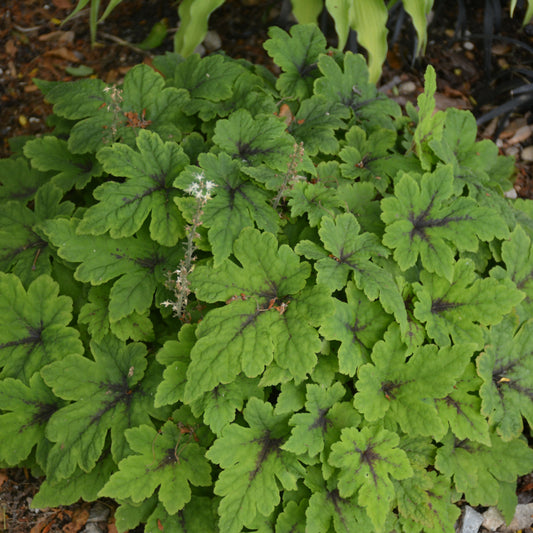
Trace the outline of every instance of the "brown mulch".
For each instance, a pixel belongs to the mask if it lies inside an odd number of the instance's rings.
[[[176,3],[165,0],[124,0],[99,28],[97,46],[91,47],[87,10],[63,26],[59,24],[74,8],[77,0],[1,0],[0,5],[0,158],[10,156],[9,138],[17,136],[40,134],[49,130],[45,120],[52,111],[33,82],[33,78],[69,81],[77,78],[71,69],[84,66],[92,69],[92,75],[111,83],[119,82],[132,66],[141,62],[150,63],[150,53],[143,53],[118,41],[141,42],[157,21],[167,18],[169,29],[178,26]],[[482,66],[483,42],[475,36],[465,42],[453,39],[455,1],[434,26],[424,59],[411,62],[412,39],[410,31],[404,31],[391,49],[381,82],[387,89],[387,93],[402,103],[415,100],[421,91],[425,65],[431,63],[437,69],[438,83],[437,104],[442,109],[450,106],[473,110],[479,116],[504,100],[508,94],[497,91],[503,82],[511,80],[521,67],[532,68],[533,55],[512,43],[495,40],[492,49],[492,67],[499,75],[488,80]],[[0,530],[12,533],[72,533],[83,531],[91,507],[81,502],[73,506],[37,511],[30,509],[31,500],[40,483],[24,469],[0,469]],[[280,0],[228,0],[211,17],[210,26],[220,36],[222,49],[229,55],[272,66],[262,47],[268,26],[280,21]],[[500,124],[497,119],[480,128],[480,135],[497,141],[502,152],[516,157],[517,178],[514,187],[519,197],[533,198],[533,164],[522,157],[528,147],[533,146],[533,115],[527,110],[511,116],[508,122]],[[515,38],[533,46],[533,37],[520,26],[520,17],[513,20],[506,16],[501,32],[503,36]],[[478,30],[483,27],[482,0],[472,0],[469,16]],[[162,45],[154,54],[172,50],[172,31]],[[111,517],[99,530],[112,533],[116,530]],[[527,489],[533,493],[533,480],[528,478]]]

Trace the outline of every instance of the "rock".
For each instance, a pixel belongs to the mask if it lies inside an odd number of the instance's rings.
[[[488,510],[483,513],[483,521],[482,523],[483,527],[491,531],[494,531],[500,527],[505,521],[498,509],[494,507],[490,507]]]
[[[482,515],[469,506],[466,506],[464,513],[461,527],[458,533],[477,533],[480,527],[483,522],[483,515]]]

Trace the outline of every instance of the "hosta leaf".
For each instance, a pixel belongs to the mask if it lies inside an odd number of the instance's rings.
[[[279,76],[276,87],[283,96],[305,98],[311,96],[313,81],[318,77],[317,62],[320,55],[325,52],[326,40],[323,34],[315,24],[293,26],[291,30],[290,35],[278,27],[274,26],[269,29],[269,38],[264,44],[265,49],[284,72]]]
[[[375,528],[381,532],[395,495],[394,486],[391,479],[406,479],[414,474],[405,452],[398,447],[399,441],[398,435],[379,426],[366,426],[359,430],[352,428],[347,428],[342,430],[340,441],[332,445],[328,461],[333,466],[340,468],[338,486],[340,498],[348,498],[356,494],[358,503],[365,508]]]
[[[93,177],[99,177],[102,173],[102,165],[91,155],[72,154],[67,147],[67,142],[51,135],[28,141],[24,147],[24,153],[31,161],[32,166],[41,171],[54,171],[55,175],[52,177],[51,182],[65,192],[73,188],[84,189]]]
[[[176,514],[191,498],[191,486],[207,486],[211,484],[211,468],[204,455],[204,451],[190,434],[180,432],[180,427],[168,420],[159,432],[147,425],[126,429],[125,435],[131,449],[136,453],[128,456],[119,463],[119,470],[112,476],[98,495],[116,498],[129,498],[134,502],[139,503],[151,496],[159,486],[158,497],[169,514]]]
[[[51,251],[43,238],[38,225],[45,220],[64,215],[69,216],[75,206],[70,202],[61,202],[63,194],[59,188],[51,184],[45,184],[36,192],[34,202],[34,210],[30,209],[20,202],[11,200],[3,205],[0,214],[0,269],[4,271],[11,271],[17,275],[26,286],[41,274],[51,274],[50,259]]]
[[[281,447],[287,434],[287,416],[274,415],[272,406],[256,398],[251,398],[248,402],[243,414],[248,427],[232,423],[223,430],[222,437],[217,439],[207,453],[208,459],[220,465],[222,471],[215,485],[215,494],[222,497],[219,509],[220,520],[219,529],[228,533],[239,533],[243,526],[249,526],[257,515],[269,516],[280,501],[280,484],[286,491],[295,490],[297,480],[302,476],[304,469],[293,454],[283,451]]]
[[[4,207],[8,201],[13,200],[24,203],[33,199],[36,193],[43,184],[49,181],[52,174],[49,172],[41,172],[30,166],[29,162],[26,158],[13,156],[9,158],[0,159],[0,173],[2,180],[0,187],[0,200]]]
[[[153,408],[152,395],[160,378],[151,368],[147,374],[146,347],[139,343],[125,344],[109,334],[100,342],[91,342],[91,350],[94,360],[78,355],[67,355],[60,361],[50,364],[41,371],[43,378],[57,396],[74,402],[54,413],[46,428],[46,438],[56,443],[49,454],[47,468],[54,480],[64,479],[70,476],[78,465],[85,472],[92,470],[102,453],[108,431],[111,431],[111,452],[115,461],[122,459],[129,450],[124,437],[124,431],[131,426],[150,422],[150,415],[157,416],[159,412]]]
[[[0,376],[4,378],[11,377],[20,379],[24,384],[29,384],[32,376],[48,363],[64,358],[66,354],[82,354],[83,350],[78,331],[68,325],[72,318],[72,300],[66,296],[59,296],[59,285],[47,275],[40,276],[25,290],[17,276],[0,273],[0,364],[3,368]]]
[[[315,93],[324,96],[329,103],[339,103],[351,110],[356,122],[372,129],[384,128],[395,129],[393,119],[401,116],[401,111],[397,103],[377,91],[375,84],[369,82],[367,65],[363,56],[347,52],[344,56],[343,69],[330,55],[321,55],[318,60],[318,66],[323,75],[315,83]]]
[[[395,196],[382,199],[382,219],[387,225],[383,240],[384,244],[394,250],[394,257],[403,271],[414,265],[419,257],[425,269],[445,277],[451,281],[453,274],[453,261],[456,250],[477,252],[479,240],[490,241],[495,238],[505,238],[508,234],[507,226],[501,217],[488,208],[478,206],[474,199],[463,197],[455,197],[453,193],[453,176],[451,167],[445,166],[438,168],[435,172],[424,174],[420,181],[405,173],[395,184]]]
[[[285,244],[278,248],[275,236],[249,228],[242,231],[234,246],[234,255],[242,267],[227,259],[218,268],[198,266],[190,277],[198,298],[207,302],[230,301],[227,305],[210,311],[200,324],[196,333],[198,340],[191,353],[191,364],[187,372],[187,381],[184,401],[189,402],[220,384],[230,383],[242,371],[247,377],[255,377],[261,374],[266,366],[274,361],[284,369],[288,370],[296,381],[301,381],[316,363],[316,356],[321,344],[316,331],[312,326],[333,310],[329,292],[322,286],[304,289],[310,270],[309,264],[300,261],[297,255]]]
[[[399,290],[391,274],[370,259],[377,257],[386,257],[388,252],[379,242],[376,236],[370,233],[359,234],[360,227],[354,215],[350,213],[345,213],[334,218],[324,217],[320,226],[319,234],[325,248],[330,254],[320,252],[318,247],[309,241],[303,240],[296,246],[295,251],[313,259],[319,259],[315,265],[318,275],[318,281],[333,290],[338,290],[345,286],[349,275],[353,273],[354,280],[358,288],[362,289],[369,299],[374,300],[379,296],[381,302],[386,311],[394,313],[397,320],[402,324],[406,325],[406,315],[405,306]]]
[[[523,295],[509,279],[498,280],[492,277],[479,278],[475,272],[473,262],[469,259],[462,259],[451,266],[452,275],[450,281],[424,271],[420,273],[420,283],[414,283],[413,288],[418,299],[414,307],[414,316],[425,324],[428,336],[441,346],[449,346],[452,338],[454,343],[473,342],[481,348],[483,341],[483,329],[479,326],[496,324],[522,300]]]
[[[487,416],[492,427],[496,428],[502,439],[507,441],[519,437],[523,430],[522,416],[527,421],[529,425],[533,427],[533,318],[518,327],[512,316],[507,316],[500,323],[491,327],[488,334],[485,349],[476,361],[479,375],[484,381],[479,391],[482,401],[482,413]]]
[[[231,254],[234,242],[243,228],[256,225],[261,229],[275,233],[279,224],[279,216],[270,204],[271,196],[262,189],[257,186],[241,173],[241,164],[224,152],[217,155],[206,153],[199,155],[199,165],[202,170],[202,175],[192,170],[183,172],[174,182],[175,186],[186,190],[199,174],[216,185],[213,191],[213,197],[208,201],[203,209],[202,224],[208,228],[208,236],[216,266]]]
[[[436,345],[426,345],[418,348],[406,362],[408,351],[399,339],[398,327],[391,327],[385,335],[384,340],[377,342],[372,353],[373,364],[365,364],[358,371],[357,392],[354,397],[354,406],[371,422],[384,418],[391,428],[398,424],[404,432],[410,435],[419,435],[439,437],[444,434],[445,428],[437,413],[435,399],[446,397],[452,390],[457,380],[463,373],[474,351],[474,344],[461,344],[439,350]]]
[[[275,116],[265,115],[255,118],[247,111],[242,108],[230,115],[228,119],[222,119],[217,122],[212,140],[220,149],[226,152],[233,158],[243,162],[247,165],[256,166],[262,163],[276,170],[285,170],[290,156],[294,149],[294,139],[286,131],[285,123]]]
[[[39,487],[39,491],[33,498],[31,504],[32,508],[41,509],[63,505],[70,505],[81,499],[88,502],[95,501],[98,497],[98,493],[108,480],[111,475],[116,469],[116,465],[110,453],[101,458],[92,470],[87,473],[78,467],[68,478],[54,481],[49,476],[44,480]]]
[[[117,278],[110,291],[109,320],[115,322],[135,312],[143,315],[152,305],[155,289],[164,283],[165,277],[164,273],[175,269],[181,250],[162,247],[151,241],[145,233],[125,239],[113,239],[107,235],[93,236],[76,234],[78,220],[57,219],[43,224],[44,230],[54,245],[58,247],[58,255],[68,261],[80,263],[75,272],[75,278],[80,281],[98,285]]]
[[[283,449],[290,451],[298,455],[308,454],[310,457],[314,457],[324,449],[324,436],[329,426],[332,422],[328,419],[328,411],[335,403],[341,400],[345,393],[344,387],[339,383],[335,383],[332,387],[326,388],[319,385],[311,384],[307,384],[307,395],[306,408],[307,412],[294,414],[289,421],[289,425],[293,426],[290,438],[283,444]]]
[[[113,238],[129,237],[136,233],[150,215],[150,234],[153,240],[165,246],[174,246],[184,234],[184,222],[173,200],[177,192],[172,186],[174,179],[189,161],[178,144],[169,142],[164,143],[157,134],[141,129],[137,138],[137,151],[124,144],[115,144],[99,151],[98,157],[107,173],[117,176],[124,176],[128,179],[123,183],[109,181],[98,187],[94,192],[94,196],[100,202],[88,209],[78,227],[78,232],[93,235],[99,235],[109,231]]]
[[[533,461],[533,450],[529,448],[525,440],[519,439],[505,442],[495,434],[491,434],[491,445],[487,446],[482,444],[468,441],[459,441],[450,433],[443,441],[443,446],[438,448],[434,466],[446,476],[453,477],[453,481],[457,490],[465,495],[465,499],[472,505],[481,505],[486,506],[497,505],[508,522],[512,519],[516,505],[516,477],[530,472]]]
[[[326,318],[320,329],[320,334],[329,340],[340,340],[341,344],[338,350],[339,372],[350,376],[354,376],[358,367],[362,364],[370,361],[370,352],[375,343],[381,338],[391,320],[391,316],[386,314],[379,303],[369,301],[363,293],[355,287],[354,282],[348,282],[346,289],[347,303],[335,299],[335,314]]]
[[[0,404],[3,412],[0,416],[0,425],[2,437],[0,441],[0,459],[12,467],[27,458],[35,445],[39,448],[46,447],[46,440],[44,434],[45,426],[52,414],[66,403],[56,397],[44,383],[40,375],[36,373],[29,379],[29,387],[19,380],[7,378],[0,381]],[[37,451],[37,457],[41,453]]]

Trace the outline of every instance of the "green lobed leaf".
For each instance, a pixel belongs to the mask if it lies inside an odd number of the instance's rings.
[[[281,448],[287,433],[287,415],[274,415],[272,406],[256,398],[251,398],[244,410],[243,415],[248,427],[233,423],[226,427],[207,453],[207,458],[221,467],[222,471],[215,485],[215,494],[222,497],[219,509],[219,529],[228,533],[239,533],[245,525],[247,528],[258,515],[269,516],[280,501],[280,485],[286,490],[295,490],[297,480],[304,474],[304,469],[292,453],[286,452]]]
[[[357,287],[363,290],[366,295],[372,301],[379,296],[381,303],[386,311],[393,313],[402,326],[406,326],[406,314],[404,302],[397,285],[391,274],[371,260],[377,257],[385,257],[389,254],[374,234],[368,233],[359,234],[360,227],[354,215],[350,213],[344,213],[333,219],[327,216],[322,219],[319,234],[325,248],[331,254],[327,254],[316,245],[306,240],[300,241],[295,248],[296,252],[303,254],[310,259],[319,259],[314,266],[318,273],[317,281],[333,290],[338,290],[345,286],[348,276],[352,273]]]
[[[98,187],[94,192],[94,196],[100,202],[88,209],[78,227],[77,231],[83,234],[100,235],[108,231],[113,238],[129,237],[136,233],[150,215],[150,234],[153,240],[165,246],[174,246],[180,237],[184,237],[184,222],[173,201],[176,192],[172,186],[173,181],[189,160],[177,143],[168,142],[164,143],[158,135],[147,130],[141,130],[136,140],[138,151],[119,143],[99,150],[98,157],[106,172],[119,177],[124,176],[128,179],[123,183],[109,181]]]
[[[343,57],[344,61],[342,67],[338,64],[334,58],[327,55],[321,55],[318,60],[318,67],[323,76],[315,82],[314,90],[315,94],[323,96],[330,104],[339,103],[350,110],[357,124],[362,124],[366,128],[373,129],[382,128],[395,129],[393,118],[401,117],[401,110],[397,104],[377,91],[375,84],[369,82],[367,65],[362,55],[347,52]]]
[[[481,278],[475,273],[473,260],[461,259],[452,266],[452,276],[450,280],[444,279],[425,271],[420,272],[420,283],[413,284],[413,289],[418,299],[414,306],[414,316],[425,324],[427,335],[436,341],[439,346],[449,346],[452,339],[456,344],[473,342],[480,348],[483,342],[483,330],[479,324],[486,326],[496,324],[518,304],[524,296],[509,279],[498,280],[492,277]]]
[[[347,532],[368,531],[373,531],[374,527],[366,512],[358,503],[356,494],[350,497],[341,497],[338,489],[331,480],[325,482],[319,467],[309,467],[304,482],[312,492],[305,513],[306,518],[305,527],[305,533],[321,533],[325,531],[332,531],[331,526],[333,526],[333,531]]]
[[[304,290],[310,271],[308,263],[301,263],[297,255],[285,244],[278,248],[275,236],[246,227],[234,244],[234,255],[242,267],[227,259],[218,267],[198,266],[191,275],[191,281],[198,299],[210,302],[219,301],[228,301],[227,305],[212,310],[199,325],[197,332],[198,341],[191,352],[191,363],[187,372],[184,401],[189,402],[219,385],[230,383],[242,371],[247,377],[255,377],[262,373],[265,366],[275,362],[290,373],[299,382],[316,364],[316,353],[321,349],[318,335],[312,325],[317,323],[333,309],[328,290],[320,286]]]
[[[175,186],[186,190],[199,176],[217,185],[213,190],[212,196],[203,208],[202,225],[208,228],[208,237],[216,266],[231,254],[234,242],[243,228],[256,225],[261,229],[276,233],[279,225],[279,216],[270,204],[271,196],[244,176],[241,171],[242,164],[225,153],[216,154],[208,153],[199,155],[199,165],[202,169],[201,173],[191,167],[182,173],[174,182]]]
[[[490,328],[486,338],[485,349],[476,360],[478,372],[483,381],[479,391],[482,402],[481,411],[487,417],[490,425],[495,428],[503,440],[507,441],[518,438],[523,433],[523,417],[529,425],[533,425],[533,318],[519,325],[513,316],[509,315]]]
[[[317,66],[317,61],[320,55],[326,51],[326,40],[323,34],[315,24],[293,26],[289,34],[275,26],[269,28],[269,38],[264,44],[265,49],[275,62],[283,71],[276,83],[276,87],[282,96],[287,96],[305,98],[311,96],[313,82],[318,75]]]
[[[379,426],[365,426],[360,431],[355,428],[346,428],[342,430],[340,441],[332,445],[328,461],[331,465],[340,468],[338,486],[340,498],[348,498],[356,494],[358,503],[365,508],[376,530],[382,531],[388,514],[395,495],[394,486],[391,479],[404,479],[413,476],[413,471],[405,452],[398,447],[399,441],[398,435]]]
[[[115,322],[135,312],[142,315],[151,307],[156,289],[165,282],[165,272],[173,270],[178,263],[181,250],[160,246],[149,239],[145,232],[141,232],[138,236],[125,239],[114,239],[106,235],[93,236],[77,234],[78,220],[55,219],[43,223],[43,228],[53,244],[58,247],[58,255],[65,260],[81,264],[76,269],[74,276],[80,281],[100,285],[118,277],[110,291],[109,312],[109,321]]]
[[[521,225],[517,225],[509,237],[502,245],[502,258],[506,267],[505,276],[511,279],[521,291],[525,292],[525,298],[521,304],[522,311],[526,317],[533,316],[533,249],[530,238],[524,229]]]
[[[45,136],[27,142],[24,147],[24,154],[31,162],[32,166],[41,171],[53,171],[55,175],[51,178],[51,182],[65,192],[73,188],[80,190],[86,187],[93,177],[99,177],[102,173],[102,165],[91,155],[74,154],[70,152],[65,141],[53,136]]]
[[[406,362],[408,351],[400,339],[398,327],[391,326],[385,335],[384,339],[376,344],[372,352],[372,364],[365,364],[358,371],[357,391],[354,397],[354,405],[370,423],[385,419],[389,427],[395,428],[398,424],[407,435],[431,436],[438,439],[444,435],[446,428],[438,415],[435,400],[449,395],[458,379],[463,373],[476,347],[472,344],[460,344],[440,349],[435,345],[425,345],[416,349]]]
[[[516,505],[516,479],[518,475],[529,473],[533,462],[533,451],[522,438],[506,442],[492,432],[490,446],[468,441],[459,441],[450,432],[443,441],[443,445],[438,448],[435,460],[435,467],[446,476],[453,477],[454,485],[460,493],[464,493],[466,499],[470,505],[481,505],[486,506],[497,505],[508,522],[513,518]]]
[[[139,343],[125,344],[109,334],[100,342],[91,342],[91,350],[94,360],[78,355],[67,355],[62,359],[43,368],[41,372],[45,381],[59,397],[74,402],[54,413],[46,428],[46,438],[56,443],[49,454],[47,469],[53,480],[67,479],[78,466],[87,473],[94,468],[104,449],[107,433],[111,431],[111,452],[116,463],[130,451],[123,434],[126,429],[135,425],[150,423],[150,415],[156,416],[160,413],[153,407],[152,397],[159,376],[152,376],[143,380],[147,370],[146,347]],[[149,369],[148,376],[154,371]]]
[[[50,258],[52,254],[50,249],[40,230],[40,223],[56,216],[71,215],[74,205],[70,202],[61,202],[63,194],[59,188],[51,184],[45,184],[39,188],[35,195],[33,211],[18,201],[10,201],[3,205],[0,215],[0,268],[4,271],[11,271],[18,276],[26,286],[41,275],[51,273]]]
[[[0,159],[0,174],[2,177],[2,181],[0,185],[0,200],[4,206],[8,201],[13,200],[24,203],[33,199],[36,193],[43,184],[49,181],[51,174],[50,172],[41,172],[31,166],[26,158],[11,156],[13,157]]]
[[[68,296],[59,296],[59,285],[50,277],[44,274],[32,282],[26,291],[17,277],[11,274],[0,273],[0,363],[2,367],[1,378],[17,378],[28,385],[32,376],[48,363],[64,358],[66,354],[82,354],[83,350],[78,331],[68,325],[72,319],[72,301]]]
[[[328,388],[318,385],[312,384],[308,384],[306,388],[307,392],[306,396],[307,400],[305,405],[307,412],[294,414],[289,421],[289,425],[293,426],[290,437],[283,445],[283,449],[294,453],[297,455],[303,455],[307,454],[312,458],[324,450],[324,437],[329,425],[333,424],[328,417],[328,412],[335,403],[341,400],[345,393],[344,387],[339,383],[335,383],[332,387]]]
[[[307,154],[311,156],[315,155],[319,152],[330,154],[338,153],[339,143],[336,137],[336,130],[345,126],[343,119],[348,118],[348,112],[342,105],[338,104],[332,105],[322,96],[315,95],[310,98],[302,101],[300,106],[294,117],[288,126],[288,132],[293,135],[297,142],[303,142]]]
[[[212,140],[218,148],[226,152],[233,158],[241,161],[247,165],[256,166],[262,163],[276,170],[284,170],[294,147],[294,139],[287,133],[284,122],[275,116],[264,115],[254,118],[246,109],[239,109],[230,115],[228,119],[222,119],[217,122]]]
[[[441,166],[434,172],[424,174],[420,181],[409,175],[404,173],[395,185],[395,196],[382,199],[382,219],[387,225],[383,239],[384,244],[394,250],[394,258],[403,271],[414,265],[419,257],[425,269],[445,277],[451,281],[453,274],[454,255],[456,250],[477,252],[479,241],[490,241],[496,238],[505,238],[508,234],[507,226],[501,217],[490,209],[485,207],[479,207],[473,199],[464,197],[455,197],[453,191],[453,176],[451,166]]]
[[[46,446],[46,440],[44,434],[46,424],[53,413],[62,407],[65,403],[54,395],[44,383],[40,375],[36,373],[30,377],[28,386],[18,379],[6,378],[0,381],[0,403],[2,410],[0,417],[0,425],[2,437],[0,441],[0,459],[8,465],[13,466],[18,464],[28,457],[35,446],[42,448]],[[40,455],[39,450],[36,455]]]
[[[347,302],[343,302],[335,299],[335,314],[326,318],[320,328],[319,332],[325,339],[342,341],[338,351],[338,370],[343,374],[354,376],[358,368],[364,363],[370,362],[370,351],[377,341],[381,339],[391,319],[384,311],[379,303],[369,301],[362,291],[358,290],[353,282],[348,282],[345,290]]]
[[[120,462],[118,472],[114,473],[104,487],[100,490],[99,495],[115,498],[130,498],[134,502],[139,503],[151,496],[159,486],[158,497],[168,514],[174,514],[181,510],[191,499],[191,486],[207,486],[211,484],[211,468],[204,455],[204,451],[190,433],[182,433],[177,425],[168,420],[159,432],[147,425],[126,429],[125,435],[129,445],[134,452]]]
[[[39,490],[32,499],[31,503],[31,507],[37,509],[41,509],[63,505],[70,505],[75,503],[81,499],[87,502],[91,502],[97,500],[99,492],[116,469],[116,465],[110,454],[107,454],[101,458],[92,470],[87,473],[78,467],[68,478],[54,481],[48,476],[40,485]]]

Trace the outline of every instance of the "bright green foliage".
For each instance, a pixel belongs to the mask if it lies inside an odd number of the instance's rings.
[[[140,232],[136,238],[113,239],[106,235],[99,236],[77,235],[79,221],[75,219],[68,220],[59,218],[44,224],[45,232],[51,236],[52,243],[58,247],[58,255],[68,261],[80,263],[74,274],[77,280],[98,285],[117,278],[110,291],[109,312],[109,321],[114,322],[136,312],[142,314],[151,307],[154,292],[164,280],[164,272],[176,264],[179,256],[177,250],[160,246],[149,238],[146,232]]]
[[[138,454],[129,456],[119,463],[119,469],[100,492],[101,496],[112,495],[119,498],[131,498],[132,502],[139,503],[151,496],[155,489],[159,486],[158,497],[168,513],[173,514],[182,509],[191,498],[191,491],[189,483],[196,486],[206,486],[211,484],[210,467],[204,456],[205,451],[193,440],[190,434],[182,433],[176,425],[169,421],[158,432],[150,426],[142,425],[126,430],[125,436],[131,449]]]
[[[61,358],[66,354],[82,354],[83,350],[78,331],[68,325],[72,319],[72,300],[66,296],[58,296],[60,286],[47,275],[40,276],[25,290],[16,275],[0,273],[0,354],[1,378],[17,378],[28,386],[33,375],[45,365]]]
[[[316,26],[296,26],[291,29],[290,35],[279,28],[273,27],[269,29],[270,40],[265,43],[265,49],[283,71],[276,83],[276,87],[282,96],[295,96],[302,99],[311,96],[313,82],[318,76],[316,65],[319,56],[325,52],[326,44],[326,39]]]
[[[24,153],[31,161],[34,168],[43,171],[54,171],[54,176],[51,182],[62,189],[63,191],[67,191],[74,187],[77,189],[83,189],[93,177],[101,176],[102,172],[102,166],[89,155],[73,154],[68,151],[67,142],[52,136],[48,136],[33,140],[26,143],[24,147]]]
[[[73,402],[54,413],[46,428],[47,438],[56,443],[49,453],[48,465],[55,479],[68,478],[77,466],[88,473],[94,467],[102,452],[107,432],[111,431],[112,442],[111,450],[115,463],[130,451],[124,439],[124,430],[131,426],[150,422],[150,414],[157,415],[157,410],[153,408],[150,396],[159,377],[146,368],[145,346],[137,343],[125,345],[112,336],[107,336],[100,343],[92,342],[91,347],[94,361],[80,355],[68,355],[61,360],[44,367],[41,374],[57,396]],[[80,383],[79,376],[85,376]]]
[[[234,243],[234,253],[242,268],[227,259],[218,268],[199,267],[193,274],[199,297],[206,301],[226,301],[236,296],[236,300],[211,312],[201,323],[196,332],[198,340],[191,353],[191,363],[188,369],[184,400],[189,401],[221,384],[230,383],[241,371],[248,377],[257,377],[272,361],[285,370],[299,383],[316,363],[316,354],[320,349],[320,342],[316,330],[311,326],[329,313],[332,306],[328,290],[321,286],[305,290],[305,282],[310,272],[309,263],[301,262],[296,254],[284,244],[277,250],[276,241],[272,234],[245,229]],[[221,335],[220,328],[223,323],[225,332]]]
[[[491,327],[487,337],[486,349],[476,360],[479,374],[484,382],[479,391],[482,401],[482,413],[487,416],[490,424],[496,428],[503,440],[510,440],[519,436],[523,432],[522,416],[532,426],[533,418],[533,320],[529,320],[523,323],[517,332],[518,322],[511,317],[507,317],[498,324]]]
[[[44,383],[40,375],[36,373],[29,379],[29,386],[25,385],[22,381],[11,378],[6,378],[0,382],[0,402],[4,410],[9,412],[0,416],[0,425],[3,437],[0,441],[0,453],[4,461],[9,465],[15,465],[28,457],[33,447],[37,445],[36,456],[41,457],[49,451],[41,449],[47,445],[44,435],[44,429],[51,416],[66,403],[55,396],[52,392]]]
[[[414,284],[414,290],[418,300],[413,311],[417,319],[426,324],[427,335],[441,346],[450,345],[450,337],[456,343],[466,343],[473,342],[480,348],[483,341],[483,331],[478,324],[485,325],[496,324],[523,299],[523,293],[505,279],[500,281],[493,278],[480,278],[475,274],[473,262],[468,259],[461,259],[455,265],[451,281],[426,272],[420,272],[420,283]]]
[[[173,246],[183,234],[183,220],[175,208],[173,202],[174,191],[172,185],[174,179],[187,163],[188,159],[176,143],[163,143],[158,135],[141,129],[136,141],[139,152],[132,150],[129,146],[118,144],[100,149],[99,156],[107,173],[124,176],[129,179],[123,183],[111,182],[104,183],[94,191],[94,197],[101,202],[88,209],[77,229],[78,233],[85,234],[99,235],[108,231],[113,238],[129,237],[137,232],[151,213],[150,234],[152,240],[166,246]]]
[[[61,202],[63,192],[54,185],[46,184],[38,189],[34,196],[35,207],[32,211],[22,201],[9,201],[4,204],[0,216],[0,267],[5,271],[13,271],[26,285],[41,275],[51,273],[50,252],[39,228],[39,223],[51,218],[64,215],[70,216],[74,207],[71,202]]]
[[[434,172],[424,174],[421,179],[404,173],[395,186],[395,196],[382,200],[382,219],[387,225],[383,240],[384,244],[394,249],[394,257],[401,269],[405,270],[415,265],[419,256],[424,268],[446,278],[451,281],[453,276],[453,259],[457,250],[477,252],[479,241],[490,241],[496,237],[502,239],[508,235],[508,230],[503,220],[489,208],[479,207],[475,201],[470,198],[456,196],[453,191],[453,178],[450,167],[441,167]]]
[[[412,476],[413,472],[405,452],[398,447],[399,439],[396,433],[391,432],[378,426],[366,426],[359,431],[354,428],[344,429],[341,434],[341,440],[333,445],[328,461],[332,465],[340,468],[338,488],[340,497],[344,498],[352,496],[357,492],[359,505],[364,506],[377,531],[382,531],[390,505],[394,497],[394,488],[390,476],[396,479],[404,479]]]
[[[452,533],[460,511],[455,502],[498,507],[509,521],[516,505],[516,477],[531,471],[533,456],[523,434],[533,423],[533,288],[533,209],[529,201],[504,198],[514,165],[489,141],[476,142],[475,118],[463,111],[435,112],[436,73],[428,68],[425,91],[404,118],[398,105],[375,89],[362,56],[330,50],[314,25],[272,30],[266,47],[283,72],[278,78],[262,67],[220,55],[182,57],[173,52],[154,58],[154,69],[142,64],[130,70],[118,87],[94,79],[70,83],[37,81],[54,108],[57,130],[41,138],[19,142],[19,156],[0,162],[0,468],[22,465],[46,477],[32,504],[41,508],[106,497],[117,500],[116,527],[122,533],[143,524],[146,531],[203,532],[352,533],[369,532]],[[205,17],[215,4],[197,0],[180,4],[186,9],[201,5]],[[406,2],[420,29],[425,7]]]
[[[435,399],[444,398],[451,392],[458,377],[462,375],[466,365],[473,353],[473,345],[464,343],[450,348],[439,349],[434,345],[427,345],[419,347],[406,363],[407,350],[400,341],[397,327],[392,327],[385,333],[384,340],[376,343],[372,355],[372,364],[363,365],[359,370],[358,391],[354,397],[354,406],[371,422],[383,419],[394,429],[398,424],[406,434],[438,437],[444,434],[445,428],[437,413]],[[433,379],[438,375],[438,380]]]
[[[303,475],[304,469],[293,454],[281,450],[287,431],[287,417],[272,414],[272,407],[256,398],[251,398],[243,412],[244,418],[250,427],[232,424],[223,431],[222,435],[208,451],[207,457],[224,469],[215,485],[215,493],[223,498],[219,508],[220,518],[219,529],[228,533],[239,532],[243,526],[251,524],[257,513],[268,517],[280,500],[279,493],[281,487],[289,491],[296,489],[296,481]]]

